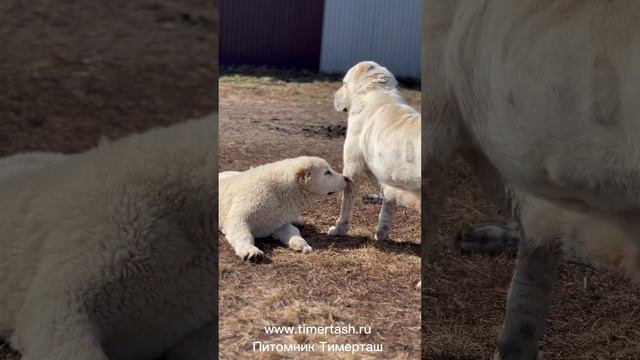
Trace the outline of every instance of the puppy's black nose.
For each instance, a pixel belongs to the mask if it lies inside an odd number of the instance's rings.
[[[348,112],[348,110],[349,109],[345,108],[341,111],[346,112]]]

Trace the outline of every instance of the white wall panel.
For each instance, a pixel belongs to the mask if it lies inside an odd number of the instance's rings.
[[[320,70],[327,73],[344,73],[359,61],[366,60],[373,60],[388,68],[398,77],[405,77],[420,78],[421,0],[325,0],[325,7],[321,56],[320,61]]]

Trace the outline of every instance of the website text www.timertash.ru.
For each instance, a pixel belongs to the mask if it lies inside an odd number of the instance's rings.
[[[290,344],[272,343],[264,341],[253,341],[252,346],[253,352],[349,352],[353,353],[362,352],[383,352],[383,344],[359,343],[330,343],[326,341],[320,341],[317,343],[294,343]],[[317,334],[348,335],[353,334],[358,335],[362,334],[366,335],[370,335],[372,331],[370,326],[357,326],[349,325],[339,326],[335,325],[321,326],[308,326],[304,324],[296,326],[264,326],[265,333],[271,335],[288,335],[301,334],[308,335]]]
[[[296,326],[265,326],[264,330],[266,334],[280,334],[284,335],[303,334],[307,335],[314,334],[329,334],[338,335],[361,334],[371,335],[371,326],[359,326],[357,327],[350,324],[342,326],[331,325],[325,326],[308,326],[304,324]]]

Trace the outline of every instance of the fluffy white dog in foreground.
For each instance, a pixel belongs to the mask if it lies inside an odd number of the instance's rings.
[[[335,93],[334,104],[336,111],[344,111],[349,113],[348,124],[344,149],[344,175],[353,180],[345,190],[343,195],[340,216],[335,225],[329,231],[329,235],[342,235],[347,232],[359,182],[363,174],[367,174],[373,181],[380,184],[384,197],[376,233],[376,239],[387,241],[397,203],[398,204],[420,210],[421,174],[421,151],[420,114],[407,104],[397,88],[397,82],[392,73],[385,68],[372,61],[363,61],[351,68],[344,77],[343,86]]]
[[[0,326],[0,337],[22,352],[23,360],[152,360],[163,356],[167,359],[202,360],[216,358],[214,339],[217,324],[214,297],[217,284],[216,273],[215,205],[217,201],[215,144],[216,118],[212,116],[165,128],[157,129],[100,146],[85,153],[68,156],[38,153],[16,155],[0,161]]]
[[[313,157],[297,157],[260,166],[241,172],[224,172],[219,175],[219,228],[240,258],[250,260],[257,260],[264,255],[254,244],[254,237],[265,237],[272,236],[292,249],[306,253],[313,250],[300,235],[299,230],[292,224],[298,221],[302,210],[310,206],[321,197],[343,191],[350,180],[334,171],[324,159]]]

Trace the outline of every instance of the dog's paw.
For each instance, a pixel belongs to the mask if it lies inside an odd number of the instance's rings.
[[[375,240],[378,241],[389,241],[389,234],[388,230],[384,231],[377,231],[374,237]]]
[[[344,228],[344,227],[336,225],[337,226],[334,226],[330,227],[327,233],[330,236],[340,236],[345,234],[346,232]]]
[[[312,248],[308,244],[303,238],[298,236],[293,236],[289,241],[289,247],[295,251],[299,251],[306,254],[312,251]]]
[[[240,246],[236,251],[236,253],[241,259],[253,262],[259,262],[264,257],[264,253],[259,249],[253,245],[249,244]]]

